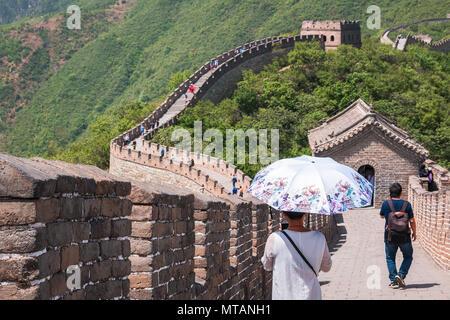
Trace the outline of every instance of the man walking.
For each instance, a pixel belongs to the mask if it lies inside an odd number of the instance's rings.
[[[413,259],[413,249],[411,240],[416,241],[416,226],[411,205],[408,201],[400,199],[402,188],[399,183],[395,183],[390,186],[390,199],[382,204],[380,212],[380,217],[385,219],[385,232],[384,237],[386,258],[390,282],[389,286],[395,289],[399,288],[404,289],[406,285],[404,280],[407,275]],[[403,255],[403,261],[398,272],[397,271],[395,259],[399,248]],[[410,230],[412,228],[412,236]]]

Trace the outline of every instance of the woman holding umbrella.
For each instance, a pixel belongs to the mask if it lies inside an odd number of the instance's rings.
[[[324,235],[317,231],[311,231],[304,227],[304,219],[307,213],[325,214],[330,215],[343,212],[349,209],[362,207],[370,205],[372,196],[372,190],[370,182],[354,170],[329,158],[304,156],[296,158],[279,160],[258,172],[249,189],[249,193],[277,210],[282,211],[288,223],[288,229],[271,234],[267,241],[264,255],[261,260],[265,269],[273,272],[272,279],[272,300],[298,300],[321,299],[321,290],[317,276],[320,270],[326,272],[330,270],[332,262]]]
[[[273,277],[272,300],[321,300],[321,291],[319,282],[316,275],[320,271],[328,272],[331,268],[332,263],[326,240],[323,234],[318,231],[312,231],[304,227],[304,223],[305,213],[287,212],[283,212],[285,218],[289,224],[288,229],[283,231],[283,235],[279,232],[271,234],[267,241],[264,254],[262,261],[264,269],[268,271],[273,271]],[[295,246],[287,243],[286,238],[293,242]],[[301,252],[304,258],[299,255],[297,248]]]

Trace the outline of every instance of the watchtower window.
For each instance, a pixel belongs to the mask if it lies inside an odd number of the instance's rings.
[[[334,35],[332,35],[330,39],[332,42],[335,40]]]
[[[324,34],[324,41],[327,41],[327,38]]]

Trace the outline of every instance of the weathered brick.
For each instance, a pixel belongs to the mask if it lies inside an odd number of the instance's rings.
[[[38,259],[34,257],[18,257],[16,258],[4,259],[0,259],[0,282],[19,282],[30,281],[36,279],[39,274],[39,266]]]
[[[145,238],[151,238],[152,236],[152,224],[151,222],[133,221],[131,227],[131,235],[132,237]]]
[[[36,220],[39,222],[51,222],[55,220],[60,217],[62,208],[61,199],[55,198],[49,199],[41,199],[36,202]]]
[[[66,219],[77,219],[82,217],[82,203],[83,199],[81,198],[62,198],[61,201],[61,212],[60,217]]]
[[[135,289],[151,288],[152,286],[152,274],[142,273],[138,273],[140,274],[130,274],[129,276],[130,284],[130,288]]]
[[[152,264],[152,257],[151,257],[130,256],[129,259],[131,263],[131,272],[149,272],[153,271]]]
[[[131,221],[127,219],[121,219],[119,220],[113,220],[112,223],[112,229],[111,236],[114,237],[120,237],[129,236],[131,233]]]
[[[90,285],[85,288],[86,294],[86,300],[99,300],[105,297],[107,289],[105,283],[103,282],[104,283],[99,283],[92,285]]]
[[[111,299],[122,296],[122,281],[120,280],[109,280],[105,282],[106,288],[104,299]]]
[[[103,259],[120,256],[122,253],[122,245],[120,240],[102,240],[100,243],[100,250],[101,256]]]
[[[112,263],[109,259],[104,261],[98,262],[90,266],[90,277],[91,281],[95,282],[108,279],[111,275],[112,271]]]
[[[39,298],[39,286],[37,285],[29,288],[23,289],[18,286],[15,284],[7,284],[9,285],[4,285],[0,286],[0,300],[34,300]]]
[[[122,255],[123,257],[127,257],[130,256],[131,252],[131,247],[130,240],[126,239],[121,241],[122,243]]]
[[[72,246],[64,247],[61,250],[61,268],[64,272],[69,266],[74,265],[78,265],[79,261],[80,261],[79,254],[79,248],[76,244]]]
[[[91,239],[99,239],[106,238],[111,236],[111,220],[109,219],[101,219],[97,220],[91,221]]]
[[[121,200],[116,198],[103,198],[102,200],[101,211],[101,215],[105,217],[117,217],[121,216]]]
[[[46,277],[49,275],[55,274],[61,270],[61,266],[60,264],[61,262],[60,251],[59,249],[57,250],[49,250],[45,253],[39,256],[38,261],[39,259],[39,263],[40,277]]]
[[[41,250],[46,247],[47,243],[47,239],[45,231],[45,228],[26,228],[22,229],[10,229],[0,230],[0,252],[5,253],[29,253]]]
[[[95,198],[91,199],[85,199],[84,204],[84,215],[88,218],[94,218],[100,216],[101,212],[101,206],[102,202],[101,199]]]
[[[0,226],[22,225],[34,223],[36,220],[36,206],[35,202],[27,201],[0,201]]]
[[[133,254],[138,254],[136,255],[146,256],[152,253],[152,242],[147,240],[142,240],[132,239],[130,240],[131,252]]]
[[[112,276],[115,277],[124,277],[130,274],[131,270],[131,262],[128,260],[114,260],[116,261],[112,261]]]
[[[65,273],[63,272],[58,272],[51,277],[50,282],[50,293],[51,297],[55,297],[63,295],[66,290],[68,290],[66,283]]]
[[[154,206],[133,205],[132,210],[130,217],[131,220],[142,221],[147,221],[154,220],[158,219],[158,207]]]
[[[73,231],[71,222],[55,222],[53,223],[49,223],[47,226],[48,241],[49,245],[53,247],[57,247],[69,244],[73,238]]]
[[[133,204],[130,200],[126,199],[125,199],[121,201],[121,212],[120,216],[124,217],[129,216],[131,215]]]
[[[88,242],[90,243],[80,244],[80,261],[85,262],[97,260],[100,255],[100,248],[98,243],[96,242]]]
[[[91,224],[88,222],[73,222],[72,226],[73,228],[73,241],[76,242],[81,242],[84,240],[89,240],[91,232]]]

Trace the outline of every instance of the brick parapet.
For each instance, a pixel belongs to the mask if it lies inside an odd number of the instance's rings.
[[[448,208],[450,207],[450,189],[429,192],[423,188],[419,178],[415,176],[410,176],[408,188],[408,199],[412,206],[417,226],[417,234],[418,240],[424,249],[427,251],[438,266],[445,270],[450,270],[450,243],[449,239],[450,235],[450,213]]]
[[[108,174],[94,167],[68,164],[40,159],[23,159],[0,154],[0,299],[123,299],[128,298],[130,265],[128,258],[130,246],[127,237],[131,230],[127,217],[131,211],[131,202],[123,197],[130,193],[130,183],[115,180]],[[68,267],[79,269],[80,278],[79,289],[76,282],[69,288],[67,282],[73,274]]]

